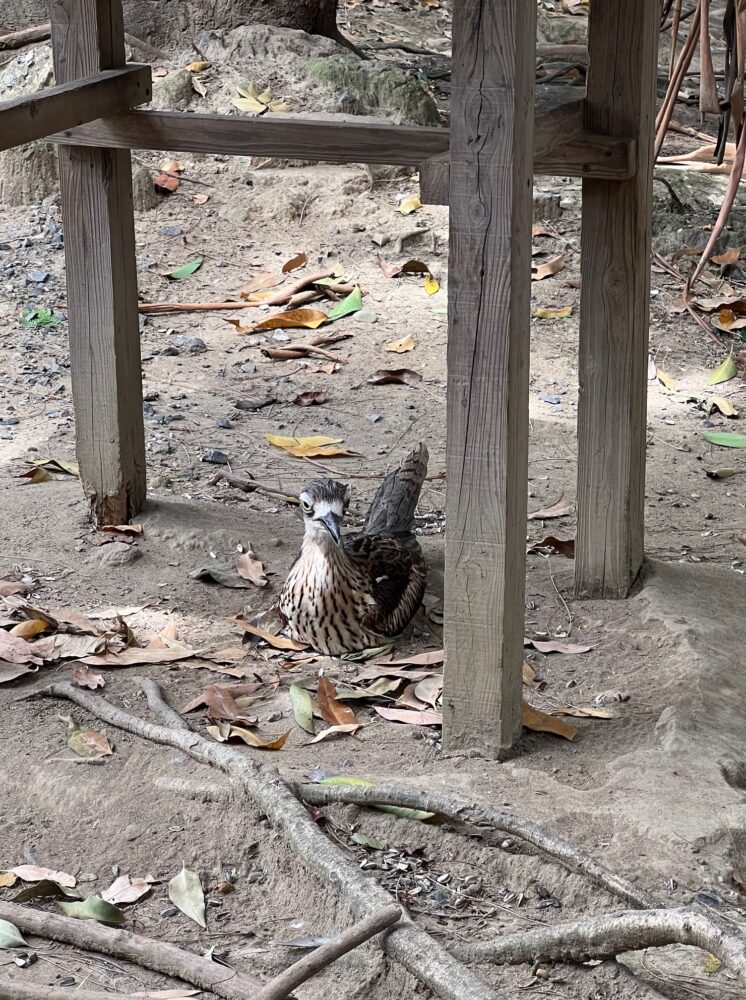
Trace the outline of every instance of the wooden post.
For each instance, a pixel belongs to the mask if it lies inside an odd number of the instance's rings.
[[[521,674],[524,616],[532,195],[533,114],[536,4],[531,0],[464,0],[454,5],[450,187],[447,491],[444,736],[449,749],[474,747],[492,758],[508,753],[521,731]]]
[[[130,152],[123,150],[58,147],[64,229],[72,385],[76,425],[76,445],[82,483],[96,523],[126,523],[141,507],[145,498],[145,461],[138,311]],[[121,0],[52,0],[50,6],[55,73],[58,85],[126,64]]]
[[[637,139],[636,174],[628,181],[583,181],[578,438],[578,516],[575,573],[576,594],[583,597],[621,598],[627,596],[643,562],[646,411],[653,147],[659,6],[650,0],[594,0],[590,8],[588,73],[585,127],[592,132]]]

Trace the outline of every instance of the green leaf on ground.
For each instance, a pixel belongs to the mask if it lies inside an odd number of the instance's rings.
[[[120,908],[105,901],[101,897],[92,895],[81,901],[67,902],[57,902],[59,906],[67,916],[77,919],[86,920],[91,919],[110,926],[118,926],[124,923],[124,914]]]
[[[729,432],[708,432],[702,434],[702,438],[709,443],[722,447],[746,449],[746,435]]]
[[[328,321],[334,321],[348,315],[358,311],[362,308],[362,293],[360,287],[356,286],[352,292],[334,306],[330,311],[327,316]]]
[[[181,280],[195,273],[201,266],[203,262],[203,257],[198,257],[193,260],[177,267],[168,272],[163,272],[162,276],[166,277],[173,280]]]

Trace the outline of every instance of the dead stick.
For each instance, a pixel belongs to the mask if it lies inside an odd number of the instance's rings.
[[[324,881],[331,884],[356,915],[368,915],[394,902],[389,894],[360,870],[338,847],[330,842],[277,773],[256,764],[251,757],[232,747],[206,740],[195,733],[149,722],[120,709],[104,698],[87,693],[67,682],[50,685],[35,692],[35,696],[62,698],[73,702],[108,724],[154,742],[178,749],[199,762],[211,765],[229,775],[284,837],[291,849]],[[384,951],[400,963],[415,977],[443,1000],[505,1000],[451,955],[426,932],[405,915],[381,942]],[[148,683],[159,699],[161,694],[153,681]],[[173,712],[164,703],[160,713]]]
[[[51,27],[49,21],[45,24],[21,30],[0,36],[0,50],[7,50],[20,48],[31,43],[43,41],[49,39],[51,35]]]
[[[454,822],[472,827],[485,827],[520,838],[569,869],[586,876],[612,894],[646,910],[656,905],[654,897],[608,869],[576,845],[546,831],[535,823],[501,810],[455,797],[447,797],[415,789],[368,786],[328,786],[316,784],[292,784],[292,788],[301,799],[309,804],[322,805],[332,802],[344,802],[359,805],[392,805],[435,813]]]
[[[168,302],[166,303],[140,303],[138,309],[141,314],[161,314],[173,312],[191,312],[227,310],[250,308],[258,308],[262,303],[238,302],[200,302],[196,303],[176,302]]]
[[[229,486],[247,493],[260,492],[273,498],[280,499],[287,503],[295,505],[299,505],[299,498],[265,486],[250,479],[244,479],[232,476],[222,473],[217,473],[210,478],[206,484],[208,486],[213,486],[217,485],[222,481],[226,482]]]
[[[347,953],[399,921],[402,915],[401,907],[392,905],[373,913],[302,958],[276,977],[257,994],[255,1000],[285,1000],[293,990]]]
[[[0,980],[0,1000],[72,1000],[110,1000],[114,997],[126,998],[126,994],[114,994],[108,991],[94,991],[76,988],[74,991],[69,988],[46,986],[39,984],[29,984],[8,980]]]
[[[715,913],[702,911],[692,907],[629,912],[603,916],[528,929],[500,937],[493,941],[459,945],[450,950],[463,961],[515,964],[545,960],[584,962],[593,959],[613,957],[623,952],[679,944],[698,947],[714,955],[746,984],[746,938],[741,930]]]
[[[210,991],[226,1000],[245,1000],[265,984],[256,977],[230,969],[169,943],[153,939],[124,930],[106,927],[93,921],[83,921],[5,901],[0,901],[0,919],[8,920],[23,932],[133,962],[138,965],[187,982],[201,989]]]
[[[309,286],[322,279],[334,276],[334,269],[327,269],[325,270],[311,274],[297,280],[285,290],[278,292],[264,300],[261,304],[270,306],[286,304],[295,294],[305,290]]]

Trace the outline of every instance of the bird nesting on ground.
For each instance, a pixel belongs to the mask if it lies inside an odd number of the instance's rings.
[[[426,564],[413,531],[415,511],[427,469],[428,452],[423,443],[410,453],[399,468],[386,477],[374,498],[360,534],[342,535],[341,524],[350,500],[350,488],[330,479],[313,480],[299,495],[305,526],[301,553],[291,568],[280,597],[279,607],[294,640],[303,642],[330,656],[374,647],[398,637],[417,611],[425,592]]]

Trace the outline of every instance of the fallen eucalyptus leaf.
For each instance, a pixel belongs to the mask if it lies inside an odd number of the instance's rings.
[[[382,369],[375,372],[366,379],[369,384],[378,385],[396,384],[417,385],[422,379],[422,375],[409,369]]]
[[[715,371],[710,374],[707,381],[709,385],[719,384],[730,380],[737,375],[737,365],[730,354]]]
[[[27,946],[27,942],[25,941],[17,927],[12,923],[4,919],[0,919],[0,949],[12,949]]]
[[[173,904],[190,919],[206,930],[204,895],[199,875],[184,866],[179,874],[173,877],[168,886],[168,895]]]
[[[326,317],[329,321],[334,321],[352,313],[359,311],[362,307],[362,292],[359,286],[355,286],[352,292],[347,295],[344,299],[335,304]]]
[[[282,268],[282,273],[286,274],[305,265],[308,260],[308,255],[305,253],[300,253],[286,262]]]
[[[198,257],[193,260],[173,269],[168,272],[162,272],[162,276],[166,277],[172,280],[181,280],[195,273],[202,265],[204,257]]]
[[[522,723],[525,728],[539,732],[548,732],[562,737],[570,741],[574,740],[577,734],[577,729],[561,720],[536,709],[524,700],[522,708]]]
[[[108,926],[121,926],[124,922],[124,914],[118,907],[104,900],[98,896],[92,895],[81,901],[74,901],[68,902],[58,901],[58,905],[66,915],[74,919],[87,920],[91,919]]]
[[[315,725],[313,719],[313,702],[309,692],[295,684],[291,684],[289,690],[289,694],[295,720],[302,729],[311,735],[315,735]]]
[[[421,202],[419,196],[415,195],[410,196],[405,198],[399,203],[398,210],[401,214],[407,215],[411,214],[420,208],[421,208]]]
[[[389,352],[402,353],[408,352],[414,349],[415,343],[413,336],[410,334],[398,340],[385,344],[384,349]]]
[[[362,728],[362,723],[356,723],[332,725],[318,733],[313,739],[309,741],[309,745],[321,742],[342,735],[352,735]]]
[[[411,711],[406,709],[386,708],[375,706],[374,708],[375,712],[388,721],[403,723],[409,725],[427,726],[436,725],[442,725],[443,721],[442,713],[431,711]]]
[[[722,447],[743,449],[746,448],[746,435],[729,432],[708,432],[702,434],[702,438],[709,443]],[[0,649],[0,656],[3,654]]]
[[[154,880],[150,878],[131,878],[127,875],[121,875],[109,887],[101,893],[101,898],[106,902],[113,904],[123,904],[134,903],[145,895],[151,890]]]

